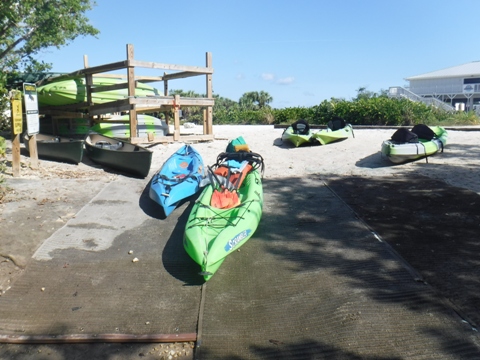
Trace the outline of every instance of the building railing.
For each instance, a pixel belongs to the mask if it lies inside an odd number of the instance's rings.
[[[448,104],[433,97],[423,97],[412,92],[402,87],[390,87],[389,89],[388,96],[392,98],[406,98],[410,100],[424,103],[428,105],[437,107],[442,109],[446,111],[454,111],[454,108]]]

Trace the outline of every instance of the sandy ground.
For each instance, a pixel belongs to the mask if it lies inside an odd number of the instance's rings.
[[[281,140],[283,129],[268,125],[249,126],[233,125],[216,125],[214,129],[215,141],[193,143],[206,164],[214,164],[218,154],[224,151],[229,141],[242,135],[252,151],[261,155],[264,159],[265,167],[264,178],[303,177],[318,174],[325,177],[359,176],[370,177],[399,176],[407,174],[419,174],[480,193],[480,147],[477,142],[480,135],[480,126],[449,130],[448,142],[443,152],[422,160],[395,166],[380,154],[381,143],[393,134],[394,129],[370,129],[354,128],[354,138],[324,146],[310,146],[296,148]],[[24,268],[26,262],[43,240],[63,225],[107,183],[123,175],[103,168],[84,156],[82,163],[76,165],[40,160],[39,167],[34,169],[30,159],[22,144],[20,177],[12,177],[12,168],[7,166],[3,187],[8,191],[0,197],[0,226],[3,230],[3,240],[0,244],[0,295],[7,290],[16,275]],[[149,176],[139,180],[146,184],[167,158],[184,144],[182,142],[149,146],[153,153],[153,160]],[[7,140],[7,165],[11,165],[11,143]],[[187,132],[202,132],[201,126],[193,129],[182,129]]]
[[[368,178],[390,176],[394,177],[406,174],[419,174],[480,193],[480,149],[478,142],[480,127],[449,129],[449,137],[444,152],[431,157],[427,161],[422,160],[400,165],[394,165],[380,155],[381,143],[393,134],[394,129],[368,129],[354,128],[354,138],[324,146],[312,146],[295,148],[281,140],[283,129],[275,129],[272,125],[259,126],[220,125],[214,127],[215,141],[193,143],[206,164],[214,164],[218,154],[224,151],[229,141],[242,135],[251,150],[261,155],[265,163],[264,178],[303,177],[319,174],[326,178],[356,175]],[[4,174],[6,193],[0,196],[0,227],[2,234],[0,241],[0,296],[5,293],[24,270],[28,260],[41,243],[73,217],[105,184],[123,175],[105,169],[91,162],[87,157],[78,166],[41,160],[38,168],[33,168],[27,152],[22,148],[20,177],[14,178],[10,166]],[[156,144],[149,147],[153,152],[153,161],[149,176],[138,180],[146,184],[167,158],[184,143]],[[7,144],[7,164],[11,166],[11,143]],[[196,133],[202,129],[195,128]]]
[[[428,161],[422,160],[406,164],[394,165],[380,155],[381,143],[393,134],[394,129],[370,129],[354,128],[354,138],[324,146],[311,146],[295,148],[281,141],[283,130],[269,125],[246,126],[238,125],[214,125],[215,141],[194,143],[194,147],[200,152],[206,164],[213,164],[218,154],[225,150],[228,141],[240,136],[244,137],[251,150],[262,155],[265,161],[265,178],[272,178],[298,176],[306,176],[310,174],[337,175],[385,176],[408,172],[414,172],[443,180],[449,184],[480,192],[480,179],[477,172],[477,167],[480,162],[478,141],[480,126],[453,128],[449,128],[448,143],[444,152],[431,157]],[[39,169],[32,169],[28,155],[22,148],[22,161],[21,178],[54,179],[52,178],[95,180],[109,181],[120,175],[111,172],[107,172],[86,158],[78,165],[73,165],[41,160]],[[158,170],[166,159],[184,143],[171,143],[148,146],[154,153],[150,176]],[[4,177],[11,183],[16,182],[11,177],[11,168],[8,168]],[[6,159],[11,160],[10,153]],[[197,127],[197,132],[202,130]]]

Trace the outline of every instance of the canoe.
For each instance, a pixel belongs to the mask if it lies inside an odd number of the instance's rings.
[[[419,137],[417,142],[400,142],[390,139],[383,141],[381,148],[382,157],[386,158],[393,163],[397,164],[420,159],[433,155],[440,151],[443,151],[444,146],[446,146],[448,137],[448,132],[443,127],[437,126],[428,127],[433,131],[435,135],[431,140]]]
[[[119,138],[130,138],[130,133],[129,114],[123,115],[118,118],[110,119],[116,122],[109,122],[107,121],[93,125],[91,131],[110,137]],[[169,129],[165,121],[149,115],[141,114],[137,114],[137,129],[138,137],[147,137],[149,133],[157,136],[167,136]]]
[[[149,193],[150,198],[160,205],[163,209],[166,217],[175,209],[179,202],[195,194],[201,189],[200,184],[204,177],[204,169],[203,160],[200,154],[191,146],[187,144],[183,146],[168,158],[157,173],[152,177]]]
[[[49,83],[38,87],[37,90],[38,101],[39,105],[50,105],[57,106],[87,102],[86,93],[85,77],[80,78],[74,78],[65,80],[53,81]],[[128,97],[128,88],[119,89],[92,93],[92,100],[94,104],[101,104],[117,100],[123,99]],[[162,94],[155,88],[137,81],[137,86],[135,89],[135,96],[143,97],[150,96],[158,96]],[[93,84],[95,87],[116,85],[126,83],[126,79],[102,77],[93,77]]]
[[[282,134],[282,141],[292,143],[296,147],[302,146],[310,143],[311,141],[312,132],[308,124],[305,120],[298,120],[286,128]]]
[[[132,144],[124,139],[118,139],[107,137],[103,135],[95,133],[89,133],[85,138],[85,150],[88,157],[93,161],[101,165],[130,174],[135,176],[145,178],[148,174],[151,166],[152,156],[152,151],[141,146]]]
[[[247,162],[250,169],[243,178],[240,174],[238,178],[243,180],[238,188],[231,191],[219,186],[218,182],[211,183],[206,186],[195,203],[189,216],[186,225],[183,242],[184,247],[189,256],[202,268],[200,274],[206,282],[213,276],[228,255],[235,251],[249,240],[255,232],[259,224],[262,215],[263,201],[262,175],[263,171],[263,159],[257,154],[243,151],[239,163]],[[219,205],[212,202],[216,195],[224,195],[236,195],[236,202],[232,207],[227,206],[219,207]],[[232,159],[234,162],[238,153],[223,153],[230,157],[223,156],[225,160]],[[217,179],[221,175],[215,175]]]
[[[80,163],[82,161],[84,149],[84,139],[75,139],[63,137],[44,134],[39,133],[35,135],[37,148],[38,157],[43,159],[76,164]],[[29,141],[30,137],[25,132],[24,137],[24,144],[26,149],[30,154]]]
[[[312,134],[312,139],[318,141],[322,145],[330,144],[331,143],[341,141],[346,139],[353,135],[353,129],[351,124],[346,123],[344,119],[338,117],[328,122],[326,129],[318,131]]]

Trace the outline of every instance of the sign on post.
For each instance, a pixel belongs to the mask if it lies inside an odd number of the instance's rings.
[[[23,86],[24,90],[25,108],[26,115],[27,131],[28,135],[33,135],[39,133],[39,119],[38,102],[36,86],[35,84],[24,83]]]
[[[23,130],[22,101],[22,95],[21,91],[12,90],[10,94],[10,101],[11,115],[12,127],[11,125],[12,133],[12,172],[14,177],[20,176],[20,163],[21,159],[20,152],[20,135]]]
[[[22,99],[21,92],[16,90],[12,90],[11,95],[11,107],[12,123],[12,127],[13,135],[17,135],[22,133],[23,129],[22,103]]]

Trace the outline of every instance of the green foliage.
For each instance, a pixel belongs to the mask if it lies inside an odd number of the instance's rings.
[[[365,97],[357,97],[356,100],[348,101],[341,99],[324,100],[322,103],[311,108],[287,108],[274,111],[275,118],[274,123],[279,124],[288,124],[302,118],[313,124],[325,124],[336,116],[342,117],[349,123],[353,125],[378,125],[409,126],[421,123],[429,125],[480,124],[478,116],[473,112],[466,113],[462,112],[458,113],[452,113],[430,106],[418,102],[414,102],[407,99],[392,99],[385,96]]]
[[[256,110],[264,108],[269,107],[269,103],[274,100],[268,93],[263,91],[258,92],[248,92],[242,95],[242,96],[239,100],[240,107],[246,110]]]
[[[0,61],[0,70],[5,73],[33,67],[45,67],[45,64],[38,62],[34,59],[40,50],[53,46],[59,48],[68,44],[79,36],[96,35],[100,32],[90,24],[84,13],[92,8],[96,4],[90,0],[2,0],[0,7]]]
[[[42,72],[50,69],[51,65],[34,59],[41,50],[50,47],[60,48],[67,45],[79,36],[95,36],[100,32],[90,24],[84,13],[97,4],[92,0],[1,0],[0,5],[0,130],[8,129],[9,120],[5,118],[4,112],[7,108],[6,102],[3,96],[7,91],[7,78],[15,77],[19,72]]]
[[[5,138],[4,138],[0,136],[0,159],[4,158],[6,155],[6,142]]]

